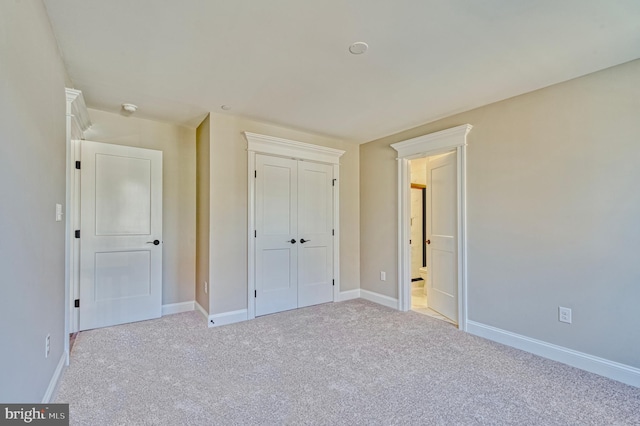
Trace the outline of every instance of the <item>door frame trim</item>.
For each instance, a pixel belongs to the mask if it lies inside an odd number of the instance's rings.
[[[340,254],[339,250],[340,244],[339,187],[339,159],[346,151],[276,137],[247,132],[242,132],[247,140],[248,163],[247,174],[248,184],[247,205],[248,209],[247,240],[247,319],[255,319],[255,297],[251,297],[255,291],[255,240],[254,236],[255,226],[255,184],[256,154],[262,154],[328,164],[332,165],[335,182],[333,194],[333,218],[335,233],[333,241],[333,274],[335,282],[333,293],[333,302],[338,301],[340,292]]]
[[[66,152],[65,223],[65,331],[64,348],[66,355],[66,365],[69,365],[69,335],[78,331],[79,314],[73,303],[78,290],[78,268],[79,240],[75,239],[73,234],[75,229],[79,229],[78,224],[79,214],[78,187],[79,177],[74,162],[79,159],[78,141],[82,139],[85,131],[91,127],[91,122],[82,92],[74,89],[65,88],[66,110]]]
[[[409,311],[411,303],[411,257],[409,241],[410,237],[410,167],[409,160],[426,157],[456,150],[457,176],[457,244],[458,294],[458,328],[467,331],[467,239],[466,230],[467,226],[466,213],[466,157],[467,135],[471,130],[473,126],[469,124],[459,126],[392,144],[391,145],[397,152],[398,178],[398,311]]]

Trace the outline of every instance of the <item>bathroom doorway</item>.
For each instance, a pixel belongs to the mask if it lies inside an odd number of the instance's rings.
[[[426,276],[427,300],[427,306],[448,318],[462,330],[467,331],[467,300],[466,191],[466,158],[467,134],[473,129],[469,123],[391,144],[391,147],[397,151],[398,171],[398,310],[403,311],[411,310],[413,286],[411,278],[411,190],[411,161],[428,157],[425,212],[427,236],[426,245],[427,257]]]
[[[429,182],[433,172],[433,165],[438,165],[442,162],[441,158],[451,155],[451,153],[409,160],[411,194],[410,207],[410,218],[409,223],[410,227],[411,275],[411,299],[410,310],[455,324],[454,320],[442,314],[448,312],[439,312],[433,308],[438,308],[438,304],[431,303],[428,297],[437,298],[438,296],[432,286],[433,282],[429,280],[428,253],[430,241],[427,237],[428,233],[427,223],[432,224],[432,218],[428,218],[433,203],[427,207],[427,197],[434,195],[427,191],[432,189],[427,187],[427,183],[435,184],[437,190],[442,188],[442,182]]]

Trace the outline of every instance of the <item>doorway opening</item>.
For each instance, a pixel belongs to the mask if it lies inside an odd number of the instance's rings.
[[[469,123],[390,145],[398,152],[398,310],[407,311],[411,309],[413,285],[411,266],[411,161],[428,157],[427,172],[425,212],[426,220],[426,283],[428,295],[427,300],[428,306],[446,316],[463,331],[467,330],[466,205],[466,155],[467,135],[473,127]]]
[[[434,213],[427,208],[427,197],[432,195],[427,185],[430,169],[429,164],[436,164],[438,158],[449,154],[413,159],[409,161],[411,197],[410,202],[410,215],[409,224],[410,228],[411,276],[410,309],[415,312],[454,324],[456,324],[456,320],[445,315],[444,310],[433,304],[434,295],[433,282],[429,280],[429,269],[428,264],[434,262],[427,259],[433,257],[430,249],[431,237],[427,224],[432,222],[432,217],[427,218]],[[441,182],[435,182],[430,184],[442,187]],[[430,202],[428,207],[432,208],[434,202]]]

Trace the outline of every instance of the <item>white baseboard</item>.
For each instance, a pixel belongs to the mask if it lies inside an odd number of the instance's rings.
[[[194,302],[195,306],[195,310],[199,311],[204,317],[208,319],[209,315],[207,311],[196,301]]]
[[[56,388],[65,366],[67,358],[67,352],[65,351],[62,355],[51,379],[48,387],[44,395],[42,400],[42,404],[49,404]]]
[[[344,291],[339,293],[336,302],[340,302],[359,298],[361,297],[360,290],[361,289],[356,289],[354,290]]]
[[[374,302],[393,309],[398,309],[398,300],[394,298],[377,293],[362,289],[360,289],[360,297],[367,300]]]
[[[191,311],[195,309],[195,301],[185,302],[177,303],[162,305],[162,316],[174,314]]]
[[[480,323],[473,321],[467,321],[467,331],[472,334],[525,351],[584,370],[640,388],[640,369],[556,345],[524,336]]]
[[[248,312],[246,308],[241,310],[233,311],[218,314],[208,315],[208,327],[216,327],[229,324],[245,321],[247,320]]]

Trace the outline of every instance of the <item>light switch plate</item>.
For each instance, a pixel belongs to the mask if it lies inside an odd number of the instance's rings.
[[[58,222],[62,221],[63,214],[62,209],[62,205],[60,204],[56,204],[56,214],[55,218],[56,222]]]

